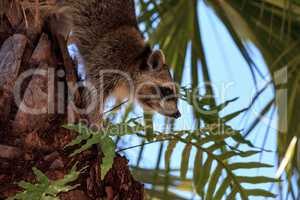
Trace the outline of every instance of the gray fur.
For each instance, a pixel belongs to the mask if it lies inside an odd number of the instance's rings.
[[[152,52],[151,48],[147,53],[147,46],[141,33],[138,27],[133,0],[66,0],[64,4],[65,11],[70,14],[72,21],[72,30],[80,53],[85,63],[87,74],[87,78],[96,88],[95,93],[99,93],[96,96],[86,92],[85,95],[87,105],[94,100],[98,101],[98,107],[91,113],[89,117],[92,122],[99,120],[100,114],[103,110],[103,105],[107,97],[119,86],[124,84],[122,77],[116,74],[102,74],[103,70],[117,70],[125,73],[129,75],[136,86],[144,81],[150,81],[160,85],[166,82],[174,82],[169,72],[168,68],[162,67],[165,63],[163,54],[159,51]],[[160,63],[159,68],[155,69],[148,66],[149,61],[148,58],[151,58],[150,62],[155,64],[155,59],[159,59],[156,63]],[[177,110],[177,99],[171,105],[173,110]],[[161,107],[158,112],[163,113]],[[172,87],[175,94],[175,87]],[[157,106],[160,103],[156,102]]]

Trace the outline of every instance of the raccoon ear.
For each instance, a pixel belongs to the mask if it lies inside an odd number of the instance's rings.
[[[148,66],[152,69],[157,69],[162,67],[165,63],[165,58],[164,53],[160,50],[156,50],[152,52],[148,58],[147,62]]]

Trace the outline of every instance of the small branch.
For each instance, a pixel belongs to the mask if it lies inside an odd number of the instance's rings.
[[[106,111],[100,115],[104,115],[113,111],[119,108],[123,105],[127,103],[129,101],[127,100],[115,106],[107,111]]]
[[[117,153],[128,150],[140,147],[146,145],[152,144],[165,141],[170,140],[168,139],[161,139],[163,140],[158,140],[147,143],[145,143],[138,145],[133,146],[118,150]]]

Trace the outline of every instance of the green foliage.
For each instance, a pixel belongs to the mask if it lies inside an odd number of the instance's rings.
[[[115,155],[115,144],[113,140],[111,138],[107,137],[100,142],[100,143],[102,151],[104,155],[104,158],[102,159],[101,170],[101,177],[103,180],[105,176],[110,169],[111,169]]]
[[[299,57],[300,53],[299,48],[300,40],[299,36],[300,14],[300,6],[298,0],[279,1],[275,0],[247,1],[244,2],[232,0],[227,0],[220,4],[214,1],[208,1],[210,6],[228,29],[231,35],[241,40],[253,43],[260,51],[264,58],[273,81],[268,82],[265,87],[258,91],[251,105],[252,106],[258,101],[262,99],[268,86],[274,87],[275,94],[272,100],[266,104],[260,112],[258,117],[248,125],[246,135],[253,133],[255,129],[261,123],[261,118],[271,113],[271,119],[278,115],[278,123],[277,148],[278,156],[277,160],[284,160],[282,163],[285,163],[284,156],[287,151],[287,147],[291,144],[294,137],[299,137],[300,126],[298,122],[300,115],[299,109],[297,109],[300,95],[299,84],[300,77],[299,68],[300,62]],[[278,188],[281,194],[287,193],[290,198],[295,199],[299,199],[299,195],[295,185],[290,183],[296,180],[299,184],[299,170],[296,153],[293,159],[289,159],[289,163],[282,174],[286,176],[288,187],[288,191],[281,187]],[[269,130],[262,136],[267,141]],[[261,135],[263,133],[256,133]]]
[[[143,181],[151,183],[157,186],[162,186],[167,178],[169,182],[169,185],[180,189],[182,185],[178,182],[190,182],[197,194],[204,199],[221,199],[225,196],[230,199],[235,199],[240,196],[243,199],[248,199],[252,196],[269,197],[275,197],[275,195],[267,190],[259,187],[255,188],[256,184],[265,183],[274,183],[280,181],[272,178],[253,175],[248,177],[239,175],[237,171],[272,167],[271,165],[259,162],[244,162],[238,161],[262,153],[248,140],[244,139],[240,131],[234,130],[226,123],[229,119],[233,119],[245,110],[238,111],[222,117],[218,117],[218,114],[232,102],[234,102],[236,99],[228,101],[219,105],[213,106],[205,99],[198,99],[194,97],[192,102],[189,98],[191,91],[186,89],[181,97],[192,105],[197,104],[198,108],[204,109],[209,114],[205,115],[201,115],[203,121],[205,122],[203,127],[195,130],[188,130],[172,131],[171,133],[157,132],[152,136],[154,140],[161,141],[169,141],[165,153],[165,163],[166,171],[171,171],[170,165],[172,156],[175,149],[179,143],[184,145],[181,155],[181,165],[179,170],[180,178],[168,175],[168,179],[162,170],[157,177],[164,179],[154,181],[149,178]],[[189,172],[190,160],[194,160],[193,179],[187,179],[187,172]],[[241,144],[247,147],[248,150],[241,151],[232,144]],[[143,171],[139,177],[143,180],[146,173],[154,173],[156,172]],[[144,169],[134,168],[136,173]],[[255,184],[252,187],[248,187],[244,184]],[[162,192],[161,187],[157,187],[157,192]],[[169,197],[176,195],[168,192]],[[191,154],[194,148],[197,154]],[[153,190],[149,192],[153,195]]]
[[[7,200],[59,200],[59,196],[58,198],[57,195],[63,192],[67,192],[73,190],[79,185],[71,186],[69,184],[75,181],[79,176],[82,171],[76,171],[76,164],[64,178],[60,180],[54,181],[49,180],[48,177],[39,170],[37,168],[33,168],[33,171],[36,176],[37,181],[38,182],[34,184],[23,181],[22,181],[18,184],[24,191],[20,193],[18,193],[13,197],[8,198]]]
[[[100,144],[102,152],[104,156],[102,159],[101,170],[101,178],[103,179],[109,170],[112,166],[115,155],[115,144],[111,137],[112,136],[122,136],[137,133],[145,129],[144,127],[137,122],[138,117],[137,119],[133,119],[117,124],[113,124],[108,121],[103,125],[107,128],[104,128],[97,132],[90,130],[87,126],[83,124],[79,124],[75,125],[71,124],[63,126],[65,128],[77,132],[78,136],[70,143],[65,147],[71,147],[71,146],[80,145],[80,147],[73,152],[70,156],[74,156],[81,153],[86,150],[90,149],[94,145]],[[79,144],[85,143],[82,145]],[[133,126],[130,124],[134,124]]]
[[[254,176],[242,176],[236,173],[238,170],[272,167],[270,165],[258,162],[239,162],[238,158],[247,158],[255,155],[261,153],[250,141],[245,139],[240,132],[231,128],[226,122],[234,118],[246,110],[237,111],[219,118],[219,113],[223,111],[228,105],[237,99],[230,100],[218,105],[213,105],[212,102],[205,98],[200,98],[194,95],[191,99],[193,92],[189,89],[183,88],[182,99],[186,101],[194,107],[197,106],[199,111],[203,111],[207,114],[201,114],[201,120],[205,123],[202,127],[195,130],[189,130],[171,131],[171,133],[155,131],[151,125],[151,138],[149,141],[149,134],[144,134],[148,130],[147,125],[143,125],[139,123],[137,118],[114,124],[106,120],[101,131],[95,132],[91,130],[83,124],[63,126],[66,128],[77,132],[79,136],[67,146],[80,145],[71,156],[75,155],[90,148],[95,144],[100,144],[104,155],[103,162],[101,166],[101,174],[103,178],[112,165],[115,154],[115,145],[111,137],[114,136],[123,136],[129,134],[135,134],[151,143],[156,142],[167,141],[168,143],[165,153],[165,160],[166,172],[171,171],[170,165],[172,156],[177,144],[182,143],[184,147],[181,155],[180,178],[168,175],[168,179],[165,173],[159,173],[158,180],[162,175],[170,181],[172,185],[182,188],[182,184],[178,186],[178,182],[189,182],[197,193],[204,199],[222,199],[226,193],[228,198],[234,199],[240,196],[244,199],[248,199],[250,196],[275,197],[270,191],[254,187],[248,188],[245,184],[273,183],[279,181],[268,177]],[[187,175],[189,171],[190,160],[194,160],[193,179],[187,179]],[[248,150],[242,151],[232,145],[239,144],[247,146]],[[196,150],[196,155],[192,154],[193,149]],[[141,180],[145,177],[145,173],[142,174]],[[162,187],[166,181],[161,181]],[[137,168],[133,171],[137,172],[140,168]],[[173,196],[169,191],[165,193]],[[160,186],[157,190],[161,190]]]
[[[100,133],[94,132],[89,129],[85,125],[81,124],[77,124],[79,125],[65,125],[64,128],[66,128],[70,130],[76,131],[78,134],[77,138],[74,140],[69,144],[66,146],[68,147],[81,144],[82,142],[86,143],[80,147],[81,148],[75,150],[71,155],[72,156],[76,155],[90,148],[94,145],[100,144],[101,145],[101,149],[104,156],[102,160],[101,167],[101,178],[103,179],[106,174],[112,166],[114,157],[115,157],[115,145],[112,139],[108,136],[106,136]]]
[[[299,47],[300,43],[299,32],[300,24],[300,0],[248,0],[244,1],[228,0],[224,1],[206,0],[187,1],[183,0],[176,1],[172,0],[139,0],[140,15],[139,20],[145,27],[145,31],[153,43],[159,45],[166,53],[168,63],[173,67],[176,81],[181,82],[184,70],[191,72],[190,76],[193,88],[197,87],[199,82],[204,79],[206,86],[205,91],[207,95],[212,96],[214,91],[210,88],[212,74],[206,58],[210,57],[203,47],[205,28],[200,26],[202,18],[198,11],[199,5],[206,8],[206,10],[213,11],[227,30],[233,41],[248,65],[254,84],[258,84],[259,79],[269,80],[260,66],[255,65],[249,44],[254,45],[261,53],[266,63],[272,79],[262,89],[258,91],[249,108],[253,109],[256,102],[264,99],[268,89],[276,90],[273,99],[266,103],[254,120],[246,124],[244,135],[257,134],[263,138],[263,146],[270,136],[271,122],[265,133],[255,132],[260,125],[263,117],[273,118],[269,121],[273,121],[278,115],[278,143],[277,148],[278,156],[277,160],[285,160],[284,156],[294,136],[299,137],[300,126],[298,122],[300,115],[299,109],[297,109],[300,95],[299,84],[300,76],[299,69],[300,61],[299,57],[300,53]],[[286,176],[289,185],[288,190],[279,195],[283,197],[286,192],[293,199],[299,199],[299,194],[296,186],[292,187],[291,182],[299,182],[299,165],[296,153],[293,158],[289,160],[289,167],[281,174]],[[213,24],[217,37],[219,24]],[[195,113],[196,119],[205,117]],[[189,58],[188,65],[181,64]],[[223,44],[219,39],[219,44],[221,49]],[[279,187],[281,192],[286,187]],[[216,101],[213,97],[209,101]],[[191,50],[187,51],[187,45]],[[190,69],[186,70],[183,66]]]
[[[216,135],[206,131],[212,128],[211,127],[207,127],[194,132],[188,131],[184,132],[175,132],[171,134],[161,135],[157,136],[161,140],[163,136],[166,140],[170,140],[165,155],[165,164],[169,167],[172,154],[176,144],[180,142],[186,145],[182,153],[182,160],[180,170],[180,176],[183,180],[185,179],[188,166],[188,160],[193,158],[187,156],[190,152],[192,146],[198,151],[194,158],[195,164],[195,169],[193,175],[193,182],[195,189],[198,194],[206,199],[221,199],[224,195],[226,191],[231,191],[230,196],[236,198],[239,194],[243,199],[247,199],[251,196],[275,197],[274,195],[266,190],[252,190],[245,187],[242,183],[248,183],[252,184],[277,182],[278,180],[272,178],[256,176],[246,177],[237,175],[235,172],[242,169],[255,169],[267,167],[273,167],[267,164],[256,162],[248,162],[250,163],[234,161],[239,157],[248,158],[261,152],[252,150],[242,151],[234,148],[226,143],[226,140],[231,139],[235,140],[235,136],[241,134],[237,132],[224,132],[216,137]],[[248,145],[248,141],[241,141],[246,145]],[[242,136],[238,136],[239,139]]]

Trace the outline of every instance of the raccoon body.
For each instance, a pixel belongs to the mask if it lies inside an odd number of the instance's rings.
[[[66,0],[63,4],[63,9],[68,14],[72,24],[71,26],[72,32],[76,40],[76,44],[83,59],[85,64],[88,86],[84,93],[86,105],[90,105],[94,104],[88,112],[88,116],[91,122],[99,120],[100,115],[103,111],[103,107],[107,97],[113,94],[123,98],[136,99],[145,109],[158,112],[164,115],[171,116],[176,118],[180,116],[177,106],[177,95],[174,81],[165,62],[165,58],[161,50],[153,50],[146,43],[138,27],[133,0]]]

